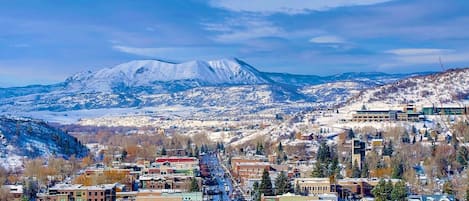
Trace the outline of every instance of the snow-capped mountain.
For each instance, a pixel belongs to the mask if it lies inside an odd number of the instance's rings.
[[[88,149],[84,146],[75,138],[71,136],[59,129],[54,128],[42,121],[23,118],[0,117],[0,165],[8,166],[6,168],[15,168],[22,164],[22,159],[25,157],[30,158],[56,156],[67,158],[74,154],[77,157],[85,157],[88,153]]]
[[[405,79],[389,84],[373,88],[367,89],[361,92],[356,96],[352,98],[348,101],[347,105],[358,105],[374,103],[378,102],[382,104],[394,105],[410,103],[418,105],[426,105],[450,103],[455,103],[469,99],[469,68],[462,69],[451,69],[444,72],[427,75],[418,76]]]
[[[313,105],[329,105],[343,102],[359,90],[392,82],[413,75],[392,75],[380,73],[352,73],[329,76],[299,75],[261,72],[245,62],[238,59],[222,59],[210,61],[192,61],[180,63],[174,63],[157,60],[141,60],[128,62],[93,72],[88,71],[76,74],[70,77],[63,82],[53,85],[38,85],[32,86],[0,89],[0,114],[31,115],[31,112],[44,111],[60,112],[99,109],[122,108],[139,108],[169,106],[179,106],[196,107],[203,110],[216,110],[220,109],[248,113],[259,111],[268,108],[278,107],[282,103],[283,108],[296,107],[300,104],[293,103],[307,103],[309,108]],[[42,118],[40,115],[31,117]]]
[[[74,75],[66,80],[66,89],[71,91],[92,92],[124,92],[130,89],[140,91],[146,91],[152,93],[162,93],[179,91],[202,86],[222,86],[247,85],[270,84],[272,81],[254,68],[246,63],[237,59],[221,59],[223,60],[203,61],[198,60],[181,63],[173,63],[156,60],[139,60],[121,64],[111,68],[107,68],[94,72],[85,72]]]

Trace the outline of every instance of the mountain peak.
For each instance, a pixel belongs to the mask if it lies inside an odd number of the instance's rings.
[[[106,68],[93,72],[89,72],[79,73],[67,79],[68,86],[74,89],[92,89],[95,91],[106,91],[111,90],[117,86],[135,87],[144,86],[151,86],[155,83],[168,82],[195,82],[200,86],[238,85],[257,84],[266,84],[272,81],[256,69],[248,64],[238,59],[233,59],[223,59],[207,61],[195,60],[179,63],[174,63],[161,60],[135,60],[117,65],[110,68]]]

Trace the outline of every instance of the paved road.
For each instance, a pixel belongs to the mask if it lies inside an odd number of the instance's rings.
[[[226,201],[239,200],[235,194],[233,194],[233,186],[231,180],[225,172],[220,163],[215,153],[209,153],[202,156],[202,164],[206,164],[210,173],[210,176],[204,179],[204,200],[222,201]]]

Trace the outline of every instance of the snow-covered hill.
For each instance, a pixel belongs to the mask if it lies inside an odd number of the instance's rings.
[[[449,103],[455,103],[460,101],[469,99],[469,68],[462,69],[452,69],[444,72],[427,75],[413,77],[405,79],[386,85],[368,89],[361,92],[356,96],[347,101],[347,105],[359,108],[362,104],[369,104],[378,103],[388,105],[396,105],[410,103],[417,105],[427,105]]]
[[[8,168],[16,168],[22,164],[21,159],[25,158],[47,157],[52,156],[63,157],[67,158],[74,154],[77,157],[83,157],[87,155],[88,151],[86,147],[79,143],[77,139],[58,129],[52,127],[42,121],[35,120],[24,118],[20,118],[0,117],[0,165],[6,166]]]

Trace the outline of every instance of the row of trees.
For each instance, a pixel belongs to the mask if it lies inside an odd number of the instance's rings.
[[[253,191],[251,191],[251,197],[252,195],[254,201],[260,201],[261,199],[261,195],[267,196],[282,195],[289,192],[292,192],[293,190],[290,180],[286,174],[285,172],[281,171],[278,175],[275,180],[275,188],[273,188],[273,186],[271,178],[268,171],[264,170],[262,176],[261,181],[260,183],[256,181],[253,185]]]
[[[403,180],[397,182],[393,185],[392,181],[388,179],[387,183],[384,179],[381,179],[375,187],[373,188],[372,193],[377,201],[385,201],[389,200],[400,201],[405,201],[407,196],[407,191],[405,183]]]

